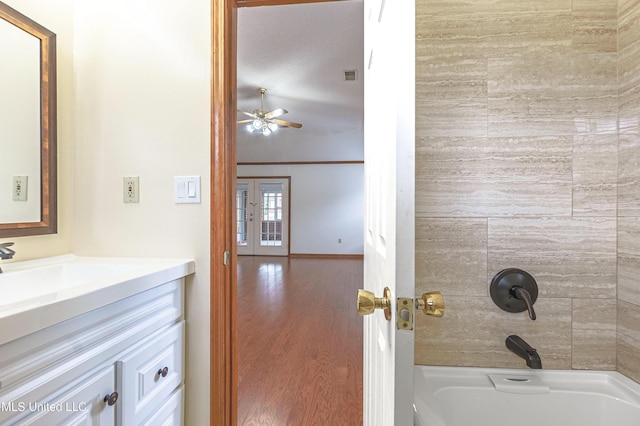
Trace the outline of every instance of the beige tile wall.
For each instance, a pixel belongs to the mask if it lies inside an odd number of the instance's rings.
[[[619,118],[620,122],[618,180],[618,301],[617,366],[618,370],[640,382],[640,125],[640,0],[619,0],[618,9],[618,44]]]
[[[416,363],[438,365],[524,367],[524,362],[507,350],[503,341],[510,334],[518,334],[539,350],[544,368],[613,369],[617,367],[640,380],[640,241],[640,203],[640,144],[638,128],[640,106],[640,0],[620,0],[620,92],[618,96],[617,0],[416,0],[416,25],[416,175],[416,292],[439,290],[444,293],[447,309],[444,318],[416,317]],[[496,307],[489,295],[489,283],[495,274],[506,267],[524,268],[538,280],[540,295],[535,307],[539,319],[531,321],[525,313],[508,313]],[[624,135],[618,138],[618,107],[625,124]],[[627,238],[618,258],[617,240]],[[618,261],[622,272],[618,279]]]

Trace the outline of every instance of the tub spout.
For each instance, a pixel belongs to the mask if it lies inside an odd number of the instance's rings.
[[[505,344],[507,348],[521,358],[525,360],[528,367],[532,369],[541,369],[542,367],[540,356],[538,354],[536,349],[532,347],[527,343],[520,337],[516,335],[511,335],[507,337]]]

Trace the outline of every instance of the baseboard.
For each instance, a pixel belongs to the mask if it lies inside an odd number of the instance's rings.
[[[354,259],[363,260],[364,256],[361,254],[320,254],[298,253],[290,253],[289,256],[291,258],[321,258],[344,259]]]

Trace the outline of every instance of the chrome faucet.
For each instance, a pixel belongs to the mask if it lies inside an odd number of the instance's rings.
[[[4,260],[7,259],[11,259],[15,253],[16,252],[8,247],[14,246],[14,242],[8,242],[6,243],[0,243],[0,259]]]
[[[15,251],[9,248],[10,247],[14,245],[14,243],[12,242],[9,242],[5,243],[0,243],[0,259],[3,260],[8,259],[12,259],[14,254],[15,254]],[[2,272],[1,268],[0,270],[0,274]]]
[[[520,337],[516,335],[511,335],[507,337],[505,344],[507,348],[521,358],[525,360],[528,367],[532,369],[542,369],[542,365],[540,357],[538,354],[536,349],[532,347],[527,343]]]

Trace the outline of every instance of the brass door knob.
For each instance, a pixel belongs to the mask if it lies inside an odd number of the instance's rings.
[[[422,294],[421,298],[416,299],[416,310],[422,310],[425,315],[429,315],[437,317],[442,317],[444,314],[444,308],[445,310],[443,295],[439,292],[428,292]]]
[[[374,293],[370,291],[359,289],[357,295],[357,313],[362,316],[372,314],[377,309],[384,309],[385,320],[391,321],[391,292],[389,288],[385,287],[382,298],[375,297]]]

